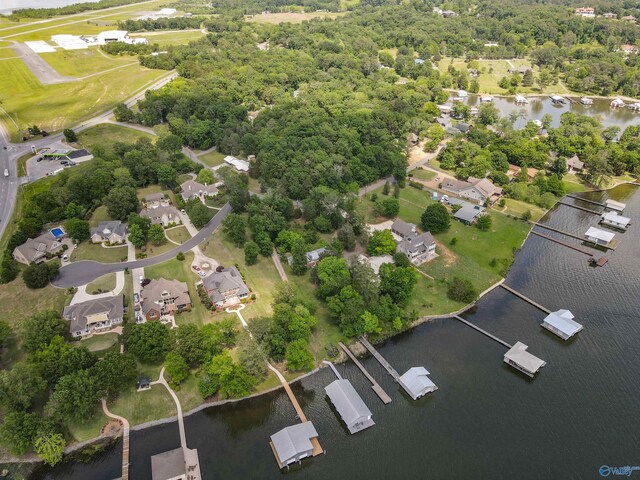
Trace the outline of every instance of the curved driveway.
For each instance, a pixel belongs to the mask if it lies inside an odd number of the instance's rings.
[[[186,252],[198,245],[216,230],[231,211],[231,206],[227,203],[217,213],[195,236],[181,245],[165,253],[152,257],[130,262],[115,263],[107,264],[91,261],[82,261],[69,264],[60,269],[59,276],[52,282],[56,287],[64,288],[77,287],[91,282],[97,278],[106,274],[123,270],[127,268],[131,270],[135,268],[147,267],[161,263],[174,258],[180,252]]]

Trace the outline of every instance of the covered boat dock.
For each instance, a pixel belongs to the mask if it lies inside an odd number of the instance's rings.
[[[541,326],[555,334],[565,341],[572,337],[584,328],[582,325],[573,320],[574,316],[569,310],[562,309],[551,313],[545,319],[541,325]]]

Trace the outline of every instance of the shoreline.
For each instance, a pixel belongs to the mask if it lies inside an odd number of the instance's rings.
[[[475,96],[480,97],[484,95],[490,95],[494,97],[502,98],[506,99],[513,98],[517,95],[520,95],[526,98],[543,98],[555,95],[578,100],[583,97],[599,100],[613,100],[618,98],[628,102],[640,102],[637,98],[630,97],[622,95],[611,96],[607,96],[585,93],[572,92],[568,93],[552,92],[554,93],[519,93],[511,94],[504,92],[497,93],[485,92],[472,93],[468,92],[468,96]],[[457,93],[460,89],[448,89],[443,89],[443,90],[450,93]]]

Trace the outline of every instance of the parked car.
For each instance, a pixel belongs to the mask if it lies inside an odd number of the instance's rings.
[[[134,293],[133,299],[134,297],[134,303],[139,303],[139,295],[138,293]]]
[[[143,279],[141,282],[141,286],[143,287],[149,284],[152,281],[149,279]]]
[[[69,261],[67,260],[69,259],[67,254],[64,254],[62,257],[62,261],[65,262]]]
[[[185,209],[181,209],[181,213],[183,214],[187,214],[186,213]]]
[[[144,279],[145,281],[144,276],[140,276],[139,279],[140,283],[143,284]]]
[[[62,165],[69,165],[69,161],[67,160],[63,160],[59,163]]]
[[[202,277],[205,277],[206,275],[207,274],[203,271],[198,271],[198,275]]]
[[[200,271],[201,270],[199,266],[195,265],[192,265],[192,269],[196,271]]]
[[[43,159],[43,157],[38,157],[36,161],[39,162],[41,162]]]

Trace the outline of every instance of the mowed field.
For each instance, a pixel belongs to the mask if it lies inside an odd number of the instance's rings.
[[[58,50],[52,53],[43,53],[39,55],[59,73],[62,75],[80,78],[84,77],[127,65],[139,65],[137,57],[131,56],[112,56],[105,53],[95,47],[84,50]]]
[[[201,38],[206,34],[199,30],[187,30],[183,31],[169,31],[147,32],[141,32],[129,35],[132,37],[139,37],[146,38],[150,44],[157,44],[162,47],[170,45],[182,45]]]
[[[290,12],[288,13],[269,13],[254,15],[251,17],[245,17],[246,20],[250,22],[265,23],[275,24],[284,23],[299,23],[316,18],[336,18],[346,14],[346,12],[342,13],[322,12],[314,12],[304,13]]]

